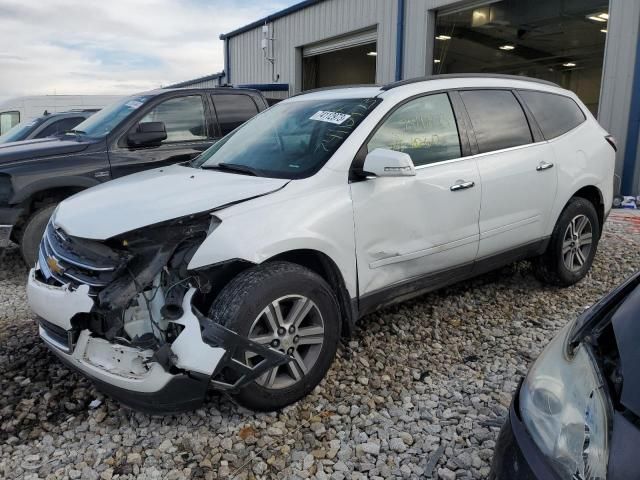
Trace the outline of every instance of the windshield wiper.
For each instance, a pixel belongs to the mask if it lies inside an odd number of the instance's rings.
[[[70,133],[78,135],[86,135],[86,132],[81,130],[73,129],[63,133],[67,134],[65,133]]]
[[[259,171],[251,167],[239,164],[229,163],[222,162],[212,166],[203,165],[202,168],[209,169],[217,169],[231,171],[236,172],[247,175],[256,176],[260,176]]]

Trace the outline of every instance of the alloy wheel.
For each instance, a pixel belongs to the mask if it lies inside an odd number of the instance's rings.
[[[593,227],[588,217],[582,214],[576,216],[569,222],[563,238],[562,249],[563,262],[566,268],[572,272],[577,272],[585,265],[591,251],[593,239]]]
[[[290,295],[276,299],[270,303],[257,317],[252,324],[249,333],[249,339],[263,345],[287,354],[293,359],[287,364],[276,367],[268,371],[256,380],[259,385],[271,389],[281,389],[290,387],[302,379],[315,364],[319,357],[324,339],[325,328],[323,318],[316,304],[310,299],[301,295]],[[248,352],[245,356],[245,362],[253,366],[262,359],[256,354]]]

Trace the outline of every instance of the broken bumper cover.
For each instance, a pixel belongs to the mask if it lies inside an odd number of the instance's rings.
[[[114,343],[93,336],[89,330],[75,331],[71,329],[71,319],[75,314],[89,312],[95,303],[83,286],[73,291],[66,287],[55,287],[40,282],[35,275],[35,270],[30,271],[27,287],[27,294],[31,308],[39,317],[39,335],[52,352],[71,368],[80,372],[93,381],[100,390],[128,406],[148,413],[163,414],[191,410],[200,406],[205,397],[211,374],[224,354],[224,350],[201,345],[193,351],[200,359],[196,371],[179,369],[179,373],[168,373],[159,363],[152,361],[153,351]],[[177,349],[182,352],[189,348],[193,326],[188,323],[198,320],[182,318],[185,336],[180,335]],[[178,355],[177,366],[194,361],[194,356]]]
[[[51,335],[41,322],[39,329],[40,335],[52,352],[69,367],[80,372],[91,380],[99,390],[119,401],[123,404],[134,409],[153,414],[170,414],[198,408],[204,400],[209,383],[209,376],[193,372],[176,374],[167,373],[158,363],[152,363],[149,369],[143,373],[125,375],[121,366],[115,366],[113,362],[126,362],[134,366],[140,357],[138,349],[113,345],[105,340],[92,338],[87,330],[82,331],[71,354],[63,352],[55,342],[51,340]]]
[[[287,363],[290,357],[250,341],[200,315],[191,308],[191,301],[195,290],[190,290],[185,296],[183,302],[184,315],[173,322],[185,327],[171,345],[175,368],[167,369],[153,359],[154,351],[112,342],[95,336],[88,330],[73,330],[71,320],[77,313],[89,313],[95,304],[84,285],[72,291],[68,286],[58,287],[45,284],[36,278],[36,270],[32,269],[29,274],[27,292],[30,307],[40,317],[39,334],[49,348],[66,364],[91,379],[98,388],[129,407],[149,413],[161,414],[172,413],[198,408],[204,400],[209,385],[219,390],[234,391],[244,386],[275,366]],[[264,360],[251,368],[238,360],[248,350],[260,355]],[[223,371],[235,371],[234,381],[230,383],[223,378]]]

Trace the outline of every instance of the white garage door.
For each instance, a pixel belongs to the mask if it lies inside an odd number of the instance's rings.
[[[374,28],[347,35],[308,45],[303,48],[303,56],[308,57],[348,48],[349,48],[377,42],[377,32],[376,28]]]

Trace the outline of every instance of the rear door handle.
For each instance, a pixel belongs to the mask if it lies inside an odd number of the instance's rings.
[[[554,165],[555,164],[543,161],[541,162],[540,162],[536,168],[537,171],[541,171],[546,170],[553,168]]]
[[[464,181],[460,180],[450,187],[451,192],[452,191],[457,191],[471,188],[475,185],[475,181]]]

